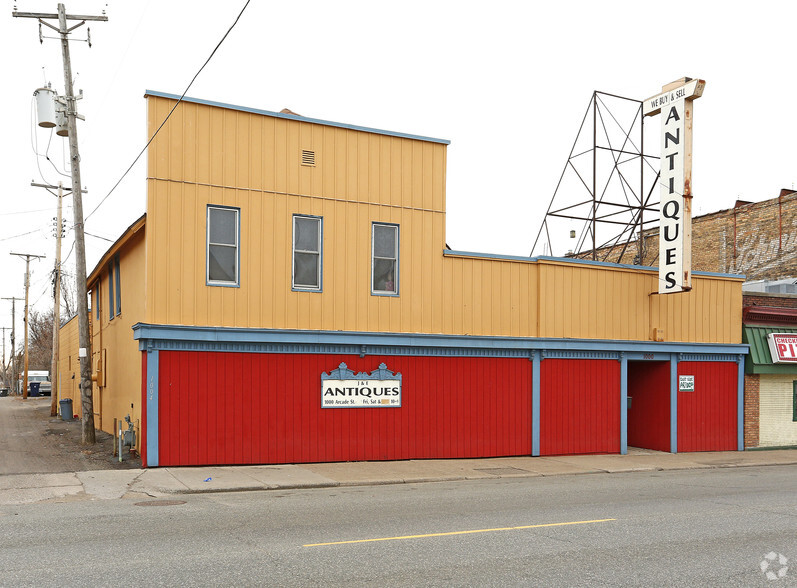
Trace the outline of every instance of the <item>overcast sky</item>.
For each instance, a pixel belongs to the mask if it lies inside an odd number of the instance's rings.
[[[792,73],[797,2],[766,2],[589,2],[345,1],[279,2],[252,0],[241,20],[189,91],[188,96],[276,111],[286,107],[305,116],[450,140],[447,174],[447,242],[453,249],[528,256],[594,89],[641,100],[659,92],[662,85],[686,75],[707,81],[704,95],[695,103],[693,183],[695,215],[732,207],[737,198],[754,201],[771,198],[797,182],[797,152],[792,111],[797,79]],[[84,90],[79,127],[85,213],[90,214],[130,165],[146,141],[144,90],[181,94],[244,6],[246,0],[101,2],[66,1],[68,14],[108,14],[108,23],[90,23],[92,48],[85,43],[85,26],[72,33],[74,88]],[[30,303],[43,312],[52,306],[49,284],[56,248],[52,230],[56,198],[29,182],[57,183],[65,169],[64,140],[33,126],[32,95],[45,81],[64,92],[60,42],[48,38],[40,45],[36,20],[11,17],[11,11],[56,12],[56,2],[21,0],[5,3],[0,28],[4,68],[2,168],[5,183],[0,210],[0,297],[24,296],[24,263],[9,252],[37,253],[48,257],[32,264]],[[113,240],[145,210],[144,158],[86,223],[88,272]],[[11,326],[10,302],[0,300],[0,326]],[[69,227],[63,257],[73,249],[71,204],[65,210]],[[73,277],[75,256],[72,251],[64,269]],[[22,322],[18,315],[18,341],[22,340]]]

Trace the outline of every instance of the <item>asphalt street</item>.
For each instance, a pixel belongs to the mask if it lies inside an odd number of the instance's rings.
[[[102,500],[0,506],[1,585],[249,585],[294,586],[323,585],[375,586],[795,586],[797,578],[797,465],[486,480],[171,496],[178,504],[156,506],[160,501]],[[768,581],[765,571],[777,577]]]

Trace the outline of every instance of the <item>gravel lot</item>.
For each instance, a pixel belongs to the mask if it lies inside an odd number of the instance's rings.
[[[19,397],[0,397],[0,475],[13,474],[76,472],[80,471],[141,468],[140,456],[131,457],[126,448],[123,453],[124,461],[120,462],[113,455],[113,436],[98,430],[96,434],[97,443],[93,445],[82,445],[81,421],[66,422],[57,417],[50,417],[50,397],[29,398],[26,402]]]

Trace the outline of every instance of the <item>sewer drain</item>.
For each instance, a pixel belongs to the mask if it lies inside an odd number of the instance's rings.
[[[476,468],[476,471],[478,471],[498,476],[503,475],[507,475],[525,473],[529,471],[518,468],[510,467],[503,467],[501,468]]]
[[[186,503],[186,501],[178,500],[156,500],[154,501],[149,501],[134,503],[135,506],[172,506],[181,505]]]

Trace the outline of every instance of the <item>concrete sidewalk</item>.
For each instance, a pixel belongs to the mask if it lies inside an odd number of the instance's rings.
[[[415,483],[442,481],[655,471],[797,464],[797,449],[762,451],[691,453],[673,454],[631,448],[628,455],[600,455],[545,457],[509,457],[505,458],[332,463],[293,465],[158,468],[148,469],[82,471],[75,473],[0,475],[0,505],[120,498],[143,499],[197,493]]]

